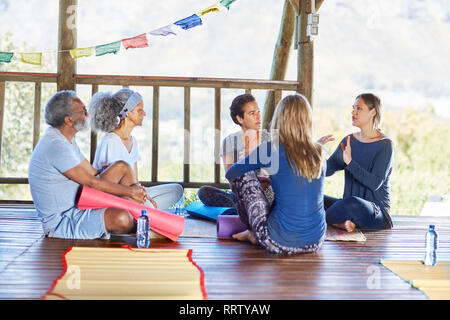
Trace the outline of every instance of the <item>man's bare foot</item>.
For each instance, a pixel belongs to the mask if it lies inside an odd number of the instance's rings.
[[[343,223],[336,224],[332,225],[335,226],[341,229],[343,229],[347,231],[348,232],[353,232],[356,226],[352,221],[348,220]]]
[[[256,245],[257,243],[256,239],[251,231],[247,230],[244,231],[236,234],[234,234],[232,235],[233,239],[239,240],[240,241],[248,241]]]

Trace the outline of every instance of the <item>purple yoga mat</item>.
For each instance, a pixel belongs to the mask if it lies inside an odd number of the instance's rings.
[[[232,238],[232,235],[246,230],[247,229],[245,225],[241,222],[239,216],[237,215],[219,215],[218,217],[216,227],[217,225],[217,237],[222,238]]]

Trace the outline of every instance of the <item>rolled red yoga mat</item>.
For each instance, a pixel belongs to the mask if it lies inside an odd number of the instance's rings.
[[[143,209],[147,210],[147,213],[150,218],[150,228],[154,231],[169,238],[174,241],[177,241],[184,228],[184,217],[179,216],[163,211],[145,206],[107,193],[84,186],[82,190],[77,203],[77,207],[82,210],[89,209],[112,208],[116,208],[128,210],[132,214],[135,219],[138,219]]]
[[[246,226],[242,223],[238,215],[219,215],[217,219],[217,225],[216,223],[217,231],[217,237],[222,238],[232,238],[232,235],[247,230]]]

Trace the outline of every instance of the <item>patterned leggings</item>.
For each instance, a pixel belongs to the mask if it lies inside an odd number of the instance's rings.
[[[320,249],[322,242],[312,245],[304,247],[287,247],[282,245],[271,239],[268,233],[267,220],[271,211],[271,207],[262,189],[262,187],[254,172],[250,171],[236,179],[232,189],[237,197],[237,210],[241,220],[254,235],[259,245],[260,245],[270,252],[280,254],[290,254],[315,252]]]

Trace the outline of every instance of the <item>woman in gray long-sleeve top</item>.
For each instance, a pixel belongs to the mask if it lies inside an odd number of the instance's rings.
[[[345,170],[345,182],[343,198],[337,199],[324,195],[324,201],[327,223],[352,232],[356,226],[361,229],[372,230],[388,229],[393,227],[392,221],[390,217],[390,178],[393,166],[393,143],[386,135],[382,133],[379,127],[381,120],[381,103],[378,97],[370,93],[364,93],[356,97],[352,112],[352,125],[357,127],[361,130],[345,137],[335,151],[327,161],[327,169],[326,176],[329,176],[340,170]]]

